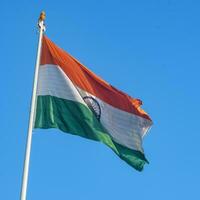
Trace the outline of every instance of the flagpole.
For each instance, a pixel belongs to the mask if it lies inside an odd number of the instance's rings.
[[[29,120],[28,133],[27,137],[26,150],[24,162],[23,177],[22,181],[21,194],[21,200],[26,200],[27,188],[28,180],[29,166],[31,149],[32,137],[32,132],[34,124],[34,116],[36,105],[36,94],[37,88],[38,76],[40,61],[41,50],[43,33],[45,30],[44,19],[45,21],[45,12],[41,12],[38,22],[39,34],[38,44],[36,61],[35,68],[34,79],[32,92],[32,96],[30,113]]]

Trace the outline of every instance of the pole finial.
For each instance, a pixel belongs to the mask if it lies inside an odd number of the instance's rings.
[[[39,18],[39,21],[44,21],[46,19],[46,15],[45,11],[42,11]]]
[[[45,11],[42,11],[40,14],[38,21],[38,26],[40,30],[41,28],[44,32],[46,30],[45,26],[45,22],[44,22],[46,18],[46,14]]]

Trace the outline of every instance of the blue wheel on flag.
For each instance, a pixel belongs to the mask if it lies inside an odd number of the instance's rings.
[[[83,98],[83,99],[89,108],[94,114],[98,120],[100,120],[101,114],[101,109],[99,104],[97,100],[94,98],[90,96],[86,96],[84,97]]]

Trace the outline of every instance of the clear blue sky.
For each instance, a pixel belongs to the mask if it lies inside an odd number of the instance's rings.
[[[141,173],[136,171],[121,160],[108,148],[100,143],[63,133],[57,130],[40,130],[34,131],[32,148],[28,194],[28,200],[95,200],[130,200],[134,199],[145,200],[177,200],[200,199],[199,189],[200,185],[200,144],[199,118],[200,106],[199,78],[200,70],[200,2],[196,0],[187,1],[183,0],[134,0],[124,1],[120,0],[100,1],[79,0],[61,1],[9,1],[3,0],[0,7],[1,27],[0,35],[1,41],[1,66],[0,81],[1,89],[0,108],[1,112],[0,119],[1,123],[0,140],[0,199],[5,200],[19,199],[30,104],[38,35],[36,29],[37,21],[40,11],[44,9],[47,15],[46,25],[48,37],[79,60],[89,68],[113,85],[133,96],[143,100],[143,108],[150,114],[155,124],[144,140],[145,153],[150,162]]]

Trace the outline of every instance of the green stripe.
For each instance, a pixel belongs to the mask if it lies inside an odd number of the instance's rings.
[[[139,171],[142,170],[145,163],[148,162],[145,157],[144,154],[139,151],[132,150],[117,143],[113,141],[105,129],[101,124],[96,118],[92,111],[84,105],[80,103],[55,97],[47,95],[48,96],[38,96],[37,102],[37,106],[35,122],[35,128],[40,128],[44,129],[53,128],[57,128],[64,132],[70,133],[76,135],[93,140],[100,141],[108,146],[122,159]]]

